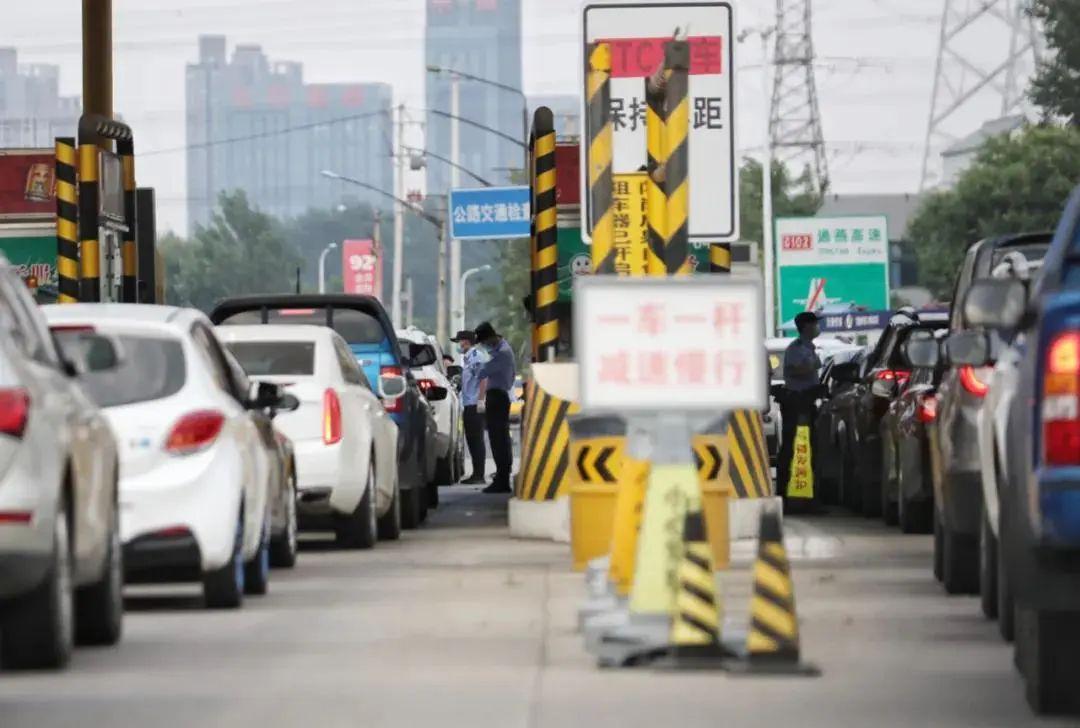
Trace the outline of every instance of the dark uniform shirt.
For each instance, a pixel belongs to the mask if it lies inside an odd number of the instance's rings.
[[[796,338],[786,349],[783,366],[785,388],[794,392],[800,392],[808,390],[819,384],[818,370],[822,366],[813,343],[804,341],[800,338]]]

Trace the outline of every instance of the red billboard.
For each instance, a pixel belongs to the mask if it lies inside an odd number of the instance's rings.
[[[558,205],[569,205],[580,204],[580,145],[576,143],[557,144],[555,152],[556,164],[556,199]]]
[[[56,213],[55,194],[55,152],[51,149],[0,149],[0,219],[53,219]]]
[[[342,263],[344,292],[350,294],[372,295],[382,300],[382,264],[381,251],[376,249],[371,239],[360,240],[344,240],[342,247]]]

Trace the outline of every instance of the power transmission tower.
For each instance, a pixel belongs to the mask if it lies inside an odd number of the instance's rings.
[[[957,124],[971,124],[970,112],[965,120],[965,111],[987,113],[997,111],[1000,117],[1027,112],[1023,82],[1028,72],[1034,69],[1041,56],[1041,35],[1028,12],[1031,0],[945,0],[921,175],[920,190],[925,189],[931,180],[930,160],[948,144],[970,132],[972,128],[957,128]],[[999,54],[987,53],[987,49],[1000,49]],[[1000,106],[994,106],[995,97],[1000,100]]]
[[[770,137],[773,153],[777,159],[791,167],[797,175],[808,169],[815,190],[822,191],[827,186],[828,171],[814,71],[814,55],[812,35],[812,0],[777,0],[776,42],[773,62],[775,70],[770,112]]]

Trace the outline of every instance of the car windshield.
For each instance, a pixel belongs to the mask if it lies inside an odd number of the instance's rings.
[[[156,400],[176,394],[184,385],[186,378],[186,368],[184,354],[180,341],[174,338],[130,335],[117,335],[123,353],[120,366],[107,371],[84,373],[79,380],[87,394],[101,407],[113,407]],[[57,331],[56,336],[61,346],[69,356],[80,357],[77,343],[80,333]]]
[[[227,347],[237,359],[247,374],[251,376],[270,375],[312,375],[314,372],[315,342],[257,341],[228,343]]]
[[[236,313],[223,320],[220,325],[242,325],[266,323],[271,324],[327,326],[328,312],[325,307],[317,308],[272,308],[266,311],[266,321],[260,308]],[[334,307],[332,311],[332,327],[349,345],[364,344],[381,344],[386,338],[378,318],[362,311],[346,308]]]
[[[996,268],[1010,253],[1021,253],[1028,262],[1041,261],[1045,256],[1049,247],[1049,243],[1032,243],[1028,244],[1011,246],[1006,246],[995,249],[992,258],[991,269]]]

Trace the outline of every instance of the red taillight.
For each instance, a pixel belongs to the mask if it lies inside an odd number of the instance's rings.
[[[417,383],[422,392],[426,395],[431,388],[437,386],[435,380],[425,379],[418,379]]]
[[[400,397],[395,399],[389,400],[384,402],[384,408],[387,413],[399,413],[404,411],[404,397]],[[395,376],[399,377],[403,376],[403,371],[401,367],[393,365],[388,365],[380,367],[380,376]]]
[[[82,333],[80,332],[94,333],[96,328],[92,325],[78,324],[69,324],[67,325],[54,325],[50,326],[50,330],[54,333]]]
[[[31,511],[0,511],[0,525],[25,525],[30,523],[33,515]]]
[[[929,423],[935,421],[937,414],[937,397],[931,394],[920,396],[917,412],[918,420],[922,423]]]
[[[335,390],[327,388],[324,393],[323,406],[323,440],[325,445],[331,445],[340,441],[342,437],[340,400]]]
[[[213,443],[221,432],[225,419],[222,413],[212,410],[201,410],[187,414],[180,418],[173,427],[166,441],[165,450],[174,454],[189,454],[204,449]]]
[[[28,392],[22,388],[0,388],[0,433],[21,439],[25,429],[28,417],[30,402]]]
[[[1042,414],[1043,430],[1043,450],[1045,464],[1055,466],[1080,465],[1080,332],[1065,332],[1055,337],[1048,348],[1044,376]]]
[[[880,381],[896,382],[901,386],[909,380],[910,376],[910,372],[905,370],[885,369],[876,371],[875,378]]]
[[[964,365],[959,368],[959,380],[964,389],[971,394],[977,397],[983,397],[989,392],[989,384],[983,380],[979,379],[974,367],[970,365]]]

